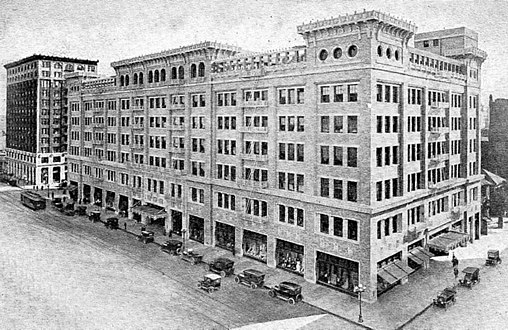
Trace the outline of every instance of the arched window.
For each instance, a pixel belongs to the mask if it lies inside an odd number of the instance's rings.
[[[125,78],[125,86],[128,86],[129,84],[129,75],[126,75]]]
[[[155,83],[159,82],[159,72],[160,71],[156,70],[154,72],[154,81]]]
[[[124,86],[124,76],[120,76],[120,86]]]
[[[151,71],[149,71],[148,78],[148,83],[153,83],[153,72]]]
[[[178,78],[180,79],[184,79],[184,70],[183,66],[180,66],[178,70]]]
[[[166,81],[166,73],[165,69],[161,69],[160,76],[161,76],[160,79],[162,81]]]
[[[195,78],[196,76],[196,66],[197,65],[193,64],[191,66],[191,78]]]
[[[137,84],[138,82],[138,77],[137,73],[134,73],[133,80],[133,84]]]
[[[200,77],[204,77],[205,75],[205,64],[202,62],[199,63],[198,72],[198,76]]]
[[[177,79],[177,69],[176,67],[172,67],[171,72],[171,79]]]
[[[141,71],[139,74],[139,84],[143,84],[144,83],[143,78],[143,74]]]

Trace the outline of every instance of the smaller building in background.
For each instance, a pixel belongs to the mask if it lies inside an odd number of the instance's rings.
[[[491,94],[489,102],[490,112],[487,140],[482,135],[482,167],[487,170],[503,178],[508,178],[508,151],[508,134],[507,130],[508,124],[508,99],[498,99],[494,100]]]

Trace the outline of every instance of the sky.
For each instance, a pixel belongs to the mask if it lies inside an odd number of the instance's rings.
[[[378,10],[415,23],[419,32],[465,26],[479,33],[479,48],[489,53],[482,70],[482,100],[485,105],[491,93],[496,98],[508,98],[508,66],[506,61],[508,49],[508,1],[482,0],[478,1],[468,0],[394,0],[386,1],[364,0],[251,0],[247,1],[239,0],[151,0],[140,1],[128,0],[77,0],[0,0],[0,114],[5,112],[6,76],[5,64],[35,54],[39,54],[99,60],[99,74],[114,75],[110,62],[196,43],[207,40],[222,42],[255,51],[278,49],[304,44],[302,37],[296,33],[296,25],[364,10]]]

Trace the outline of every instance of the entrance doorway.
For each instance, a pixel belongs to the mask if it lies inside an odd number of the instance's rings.
[[[182,234],[182,212],[174,210],[171,210],[172,228],[172,233],[181,236]]]

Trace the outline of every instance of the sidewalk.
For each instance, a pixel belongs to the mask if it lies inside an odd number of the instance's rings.
[[[420,270],[410,275],[407,283],[403,285],[398,285],[378,298],[377,302],[370,304],[362,303],[363,324],[357,323],[359,308],[359,303],[357,297],[350,296],[321,285],[307,282],[300,276],[275,268],[270,268],[262,263],[246,257],[233,256],[231,252],[215,247],[209,246],[190,240],[186,240],[186,249],[192,249],[198,253],[203,254],[203,262],[207,263],[218,257],[226,257],[235,261],[235,271],[239,272],[248,268],[254,268],[266,273],[266,286],[275,285],[282,281],[291,281],[301,285],[303,290],[304,302],[337,316],[361,327],[379,329],[395,329],[402,326],[430,306],[438,291],[446,287],[456,285],[451,260],[452,256],[436,257],[431,260],[429,268]],[[502,229],[496,229],[490,226],[488,235],[463,248],[459,248],[453,251],[459,260],[459,271],[468,266],[484,267],[487,250],[494,249],[505,250],[508,244],[508,228]],[[158,225],[145,225],[146,229],[155,232],[155,244],[161,244],[170,239],[182,240],[180,236],[174,235],[170,238],[163,236],[163,227]],[[119,217],[119,228],[124,231],[124,223],[127,223],[127,232],[134,235],[139,235],[142,224],[135,221]],[[113,211],[103,211],[101,219],[114,215]],[[319,328],[320,320],[314,320],[311,327]],[[490,268],[484,268],[479,273],[491,271]]]

